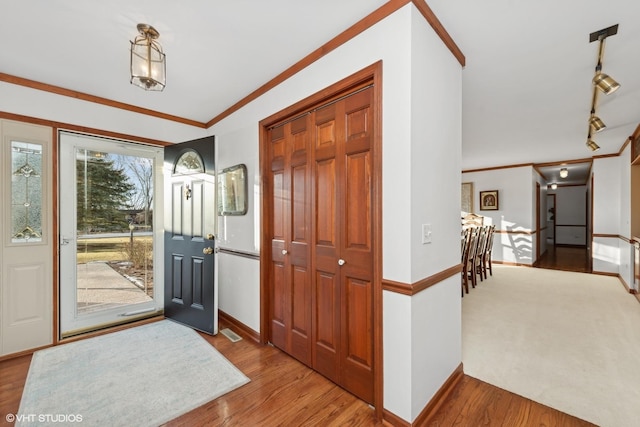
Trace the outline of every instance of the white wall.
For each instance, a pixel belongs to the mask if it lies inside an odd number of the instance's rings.
[[[415,282],[460,263],[460,198],[461,140],[462,70],[460,65],[416,9],[412,7],[411,92],[411,194],[411,281]],[[411,298],[412,361],[411,366],[411,415],[409,419],[413,421],[461,361],[461,313],[460,278],[457,274],[447,280],[419,293]],[[422,244],[422,224],[430,224],[432,231],[432,243]],[[391,335],[393,331],[385,331],[385,337]]]
[[[619,235],[629,240],[633,237],[631,231],[631,144],[628,144],[626,148],[619,157],[621,165],[620,170],[620,207],[619,230]],[[637,284],[634,284],[634,273],[633,268],[634,264],[634,246],[624,240],[620,240],[620,259],[619,274],[629,287],[638,290]]]
[[[532,179],[533,169],[530,165],[520,167],[462,173],[462,182],[474,182],[474,213],[486,216],[485,223],[497,225],[492,255],[495,261],[528,265],[533,263],[535,219],[532,215],[534,209],[532,195]],[[499,209],[480,211],[479,206],[479,191],[499,190]]]
[[[576,245],[585,246],[587,242],[586,204],[587,200],[587,186],[560,186],[555,190],[549,190],[549,194],[556,194],[556,212],[555,216],[556,234],[556,244],[563,245]]]
[[[219,163],[227,166],[242,159],[258,184],[258,121],[378,61],[383,60],[382,150],[383,164],[383,278],[408,284],[459,263],[459,248],[455,238],[459,233],[459,195],[461,84],[461,67],[413,6],[409,4],[211,128],[219,143]],[[461,361],[459,310],[459,279],[435,286],[444,288],[430,292],[429,304],[439,309],[429,313],[442,324],[440,329],[416,336],[412,332],[421,312],[421,304],[406,296],[383,292],[384,346],[384,407],[407,421],[414,418]],[[259,209],[257,193],[246,217],[236,218],[234,225],[246,229],[241,235],[225,237],[222,225],[220,242],[234,249],[253,249],[259,232],[255,218]],[[252,307],[228,303],[222,296],[231,294],[230,288],[239,285],[220,277],[220,308],[248,325],[254,313]],[[419,224],[430,222],[433,227],[433,243],[426,247],[417,244]],[[243,285],[243,293],[251,302],[259,297],[259,276],[255,275],[255,283]],[[421,359],[425,353],[431,358],[412,366],[408,361]],[[226,266],[221,257],[221,273]],[[450,200],[442,194],[455,194]],[[408,339],[396,339],[399,333]],[[420,386],[412,389],[412,381]]]
[[[621,262],[621,243],[626,244],[617,237],[620,233],[622,184],[620,171],[623,166],[629,168],[628,163],[622,164],[622,157],[594,158],[592,171],[594,179],[593,195],[594,199],[593,226],[593,233],[612,235],[612,237],[593,237],[593,270],[597,272],[619,273]]]
[[[0,111],[2,111],[79,126],[87,127],[175,143],[204,137],[208,135],[205,129],[198,128],[180,123],[110,107],[103,105],[80,100],[76,98],[62,96],[21,86],[0,82]]]

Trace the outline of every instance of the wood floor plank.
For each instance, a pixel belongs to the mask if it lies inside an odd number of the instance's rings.
[[[591,266],[589,253],[586,247],[558,246],[548,245],[547,250],[540,258],[535,265],[540,268],[569,271],[591,273]]]
[[[233,343],[221,334],[214,337],[202,334],[205,339],[251,379],[249,383],[169,422],[165,426],[265,426],[383,426],[388,424],[376,419],[374,410],[367,404],[274,347],[259,345],[248,339]],[[591,424],[465,375],[448,398],[426,424],[431,427],[466,426],[548,426],[587,427]],[[5,420],[6,413],[17,413],[32,356],[23,356],[0,362],[0,426],[9,425]]]

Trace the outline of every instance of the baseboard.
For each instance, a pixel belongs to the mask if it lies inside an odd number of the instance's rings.
[[[592,274],[599,275],[607,276],[612,277],[620,277],[618,273],[601,271],[594,271],[596,270],[592,271]]]
[[[455,388],[464,377],[463,365],[461,362],[459,365],[435,394],[412,423],[406,421],[387,410],[383,410],[383,420],[394,426],[405,427],[420,426],[427,425],[432,417],[435,415],[438,410],[451,394]]]
[[[417,426],[427,425],[430,420],[451,394],[455,388],[464,377],[463,364],[461,363],[440,388],[414,421],[412,425]]]
[[[260,343],[260,334],[252,329],[248,326],[221,310],[218,310],[219,319],[229,324],[235,328],[238,329],[241,334],[257,343]]]
[[[626,282],[623,277],[619,274],[617,274],[617,276],[620,281],[627,291],[628,292],[632,294],[636,294],[636,290],[630,287]]]
[[[532,264],[528,264],[511,262],[506,261],[492,260],[492,263],[504,265],[509,266],[516,266],[529,267],[533,267],[533,265]]]
[[[624,279],[619,273],[606,272],[600,271],[593,271],[592,274],[607,276],[612,277],[617,277],[628,293],[635,295],[639,300],[640,302],[640,298],[638,298],[638,291],[630,287]]]
[[[54,346],[53,344],[50,344],[46,345],[21,351],[0,356],[0,362],[13,359],[29,355],[31,355],[37,351],[52,347]]]
[[[411,427],[412,424],[401,418],[389,411],[383,408],[383,421],[386,425],[390,425],[396,427]]]
[[[127,329],[142,325],[159,321],[164,319],[164,315],[154,315],[154,316],[131,322],[117,325],[97,330],[92,332],[88,332],[70,337],[57,340],[57,342],[21,351],[0,356],[0,362],[11,359],[33,354],[37,351],[77,341],[102,335]]]

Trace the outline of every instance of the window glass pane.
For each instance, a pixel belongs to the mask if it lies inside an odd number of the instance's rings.
[[[193,151],[187,151],[179,157],[175,164],[174,169],[174,174],[185,174],[204,173],[204,166],[201,158],[197,152]]]
[[[90,314],[120,306],[153,301],[153,211],[154,189],[153,159],[104,151],[95,151],[82,148],[75,148],[77,197],[76,203],[77,267],[77,311],[79,315]],[[111,274],[111,278],[107,284],[103,278]]]
[[[38,144],[11,141],[12,182],[11,187],[11,236],[13,243],[29,243],[42,241],[42,146]]]

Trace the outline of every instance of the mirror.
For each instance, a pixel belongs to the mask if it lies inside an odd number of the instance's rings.
[[[218,175],[218,215],[245,215],[247,211],[248,186],[246,177],[247,173],[246,165],[240,164],[222,170]]]

